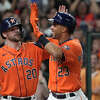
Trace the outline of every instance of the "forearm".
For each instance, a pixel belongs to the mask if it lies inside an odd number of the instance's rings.
[[[13,0],[12,3],[12,9],[15,9],[16,5],[16,0]]]
[[[55,59],[60,61],[62,58],[63,53],[61,48],[56,45],[52,43],[47,39],[43,36],[42,35],[39,39],[39,40],[44,47],[50,55],[52,55]]]
[[[75,0],[74,3],[73,2],[70,8],[70,11],[73,12],[75,11],[78,4],[80,0]]]
[[[62,57],[62,49],[54,44],[50,42],[49,43],[45,45],[45,49],[53,56],[57,59],[61,59]]]
[[[99,8],[95,0],[91,0],[91,12],[95,14],[97,14],[99,12]]]
[[[30,5],[32,6],[30,7],[31,9],[30,19],[30,23],[31,23],[34,30],[34,33],[37,38],[37,40],[38,38],[41,44],[42,44],[49,54],[55,57],[55,59],[60,60],[62,57],[62,52],[61,48],[52,43],[42,35],[44,34],[40,32],[38,26],[37,27],[38,16],[37,18],[38,14],[38,10],[37,5],[38,4],[34,3]]]

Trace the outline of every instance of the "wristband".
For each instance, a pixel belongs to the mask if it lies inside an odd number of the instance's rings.
[[[41,35],[39,38],[39,42],[45,47],[46,44],[50,42],[49,40],[44,37],[46,36]]]

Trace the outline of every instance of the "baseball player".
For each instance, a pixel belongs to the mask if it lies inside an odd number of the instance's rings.
[[[2,95],[2,96],[1,100],[35,100],[35,95],[34,95],[36,91],[38,80],[39,74],[40,64],[42,60],[42,49],[35,45],[39,45],[36,43],[31,42],[27,43],[23,43],[21,42],[23,38],[24,33],[23,29],[22,24],[17,21],[14,17],[10,17],[5,19],[1,22],[1,35],[5,40],[5,44],[0,49],[0,95]]]
[[[74,30],[76,25],[76,22],[74,17],[68,13],[66,13],[65,5],[64,7],[63,5],[59,7],[59,12],[57,12],[55,17],[53,19],[49,19],[53,22],[53,24],[51,28],[53,33],[53,38],[58,40],[59,44],[54,41],[53,43],[49,40],[45,38],[39,30],[37,26],[37,11],[38,11],[36,3],[34,2],[35,3],[31,4],[31,10],[30,21],[34,29],[34,33],[39,41],[46,51],[51,55],[49,59],[49,82],[48,87],[50,91],[50,93],[48,99],[49,100],[87,100],[86,96],[84,94],[81,89],[80,73],[81,69],[82,61],[82,48],[80,43],[79,40],[75,39],[72,40],[70,37]]]

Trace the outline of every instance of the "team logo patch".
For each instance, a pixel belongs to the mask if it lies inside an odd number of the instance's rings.
[[[65,45],[61,48],[66,48],[64,49],[69,50],[71,48],[67,45]]]

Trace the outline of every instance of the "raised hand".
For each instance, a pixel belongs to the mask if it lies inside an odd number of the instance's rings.
[[[63,5],[62,5],[58,7],[60,8],[59,9],[58,12],[67,13],[68,13],[68,9],[65,9],[67,8]]]
[[[38,8],[36,3],[32,3],[30,7],[31,9],[30,19],[30,23],[33,24],[35,22],[37,25],[38,17]]]
[[[38,12],[37,1],[39,0],[31,0],[32,3],[31,4],[30,8],[31,8],[30,21],[30,22],[32,26],[34,31],[34,35],[38,38],[43,34],[39,31],[38,25],[37,27],[38,17]]]

